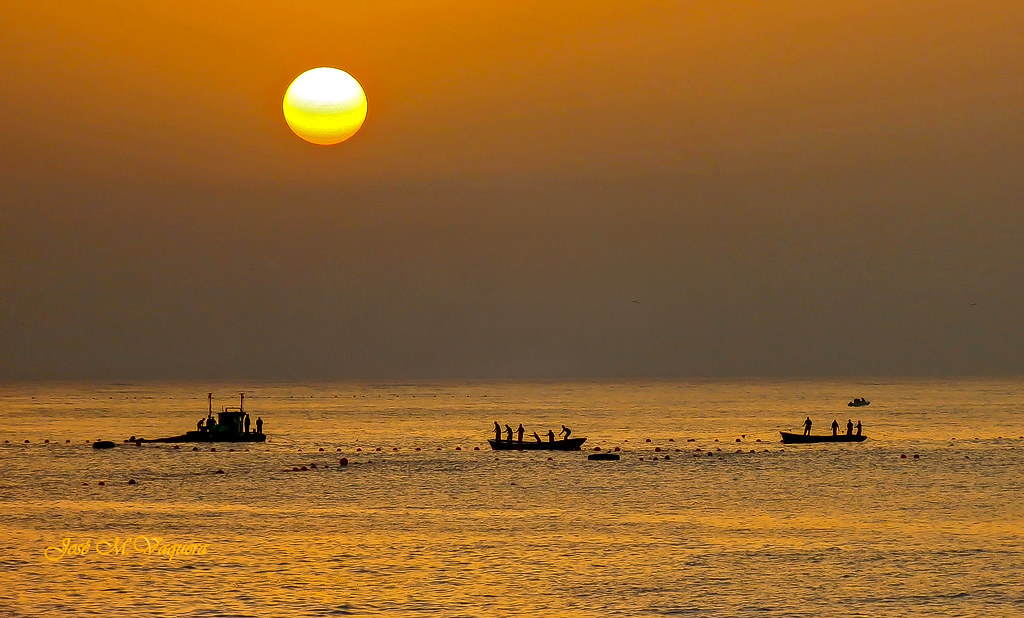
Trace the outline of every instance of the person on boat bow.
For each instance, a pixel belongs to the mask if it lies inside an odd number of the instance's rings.
[[[803,425],[804,425],[804,430],[803,435],[810,435],[812,424],[812,422],[809,416],[808,416],[805,421]]]
[[[521,447],[523,440],[525,430],[522,424],[520,423],[516,431],[518,443]]]
[[[500,442],[501,440],[501,433],[502,431],[500,426],[498,422],[494,420],[495,442]]]
[[[856,425],[856,435],[858,436],[862,435],[862,425],[860,420],[859,419]]]
[[[837,434],[839,426],[838,421],[834,419],[832,424],[831,425],[833,436],[837,436]]]

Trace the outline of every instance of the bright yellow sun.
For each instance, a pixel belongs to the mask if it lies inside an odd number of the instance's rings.
[[[338,69],[327,67],[310,69],[295,78],[284,95],[283,110],[286,121],[293,132],[301,138],[313,144],[330,145],[345,141],[358,131],[364,122],[367,111],[366,97],[360,84],[349,74]]]

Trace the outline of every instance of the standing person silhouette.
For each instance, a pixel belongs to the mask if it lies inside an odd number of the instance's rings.
[[[837,432],[839,427],[838,420],[834,419],[832,424],[831,425],[833,436],[837,436]]]
[[[513,431],[511,427],[507,424],[505,424],[506,438],[506,442],[511,443],[512,441],[512,437]]]
[[[250,433],[250,418],[248,414],[245,414],[244,419],[244,431],[246,434]]]
[[[847,431],[846,435],[851,436],[853,435],[853,431],[854,427],[852,420],[853,419],[848,419],[847,427]]]
[[[559,434],[561,437],[563,433],[564,435],[564,439],[568,439],[571,433],[571,429],[570,429],[566,426],[563,424],[561,427],[561,432],[560,430]]]
[[[859,419],[856,425],[856,435],[858,436],[862,435],[862,425],[860,420]]]
[[[808,417],[803,424],[804,428],[803,435],[810,435],[812,424],[810,417]]]
[[[554,442],[555,436],[554,431],[550,429],[547,433],[548,438],[549,442]]]
[[[501,440],[501,428],[498,422],[494,420],[495,442],[500,442]]]
[[[524,433],[525,431],[523,425],[520,423],[516,431],[518,443],[521,447],[523,440]]]
[[[256,433],[258,434],[262,434],[263,422],[261,417],[257,417],[256,422]]]

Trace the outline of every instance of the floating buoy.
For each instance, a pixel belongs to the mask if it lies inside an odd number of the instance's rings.
[[[695,452],[700,452],[703,450],[699,447],[695,449]]]
[[[49,439],[44,439],[44,443],[47,444],[49,443]]]
[[[595,446],[593,449],[593,451],[600,451],[602,450],[600,446]]]
[[[220,469],[219,469],[215,471],[215,474],[225,474],[224,470]]]
[[[458,446],[456,447],[455,448],[456,451],[460,451],[463,449],[459,446]]]
[[[736,442],[738,442],[736,443],[743,441],[739,438],[738,438],[734,441]]]
[[[647,443],[649,443],[653,441],[649,438],[648,438],[644,441]]]
[[[719,442],[719,439],[716,439],[713,441],[718,442]]]
[[[343,457],[339,459],[339,465],[343,467],[348,466],[349,462],[349,460],[345,457]]]
[[[342,449],[339,447],[340,448],[336,448],[336,452],[341,452]]]
[[[198,447],[194,447],[193,446],[192,451],[194,451],[194,452],[199,450]]]
[[[756,442],[760,443],[761,441],[761,439],[756,439]]]
[[[716,451],[721,452],[722,449],[720,448],[716,448]]]
[[[27,444],[31,442],[27,439],[23,441]]]
[[[375,450],[375,451],[380,452],[382,450],[381,447],[377,447]]]
[[[640,457],[639,460],[640,461],[645,461],[645,458],[644,457]]]
[[[553,461],[553,458],[549,456],[547,459],[547,461]]]
[[[657,461],[660,459],[656,456],[654,456],[653,458],[652,456],[652,461]]]
[[[919,454],[914,454],[913,458],[916,459],[918,459],[919,458]]]
[[[210,452],[216,452],[217,449],[215,447],[211,447],[210,450]]]
[[[72,442],[70,441],[72,440],[68,439],[66,441],[65,439],[65,444],[68,444]]]
[[[617,446],[612,450],[615,452],[620,452],[621,448]]]
[[[480,447],[474,447],[474,449],[475,451],[479,451],[480,449]]]
[[[416,447],[415,450],[416,452],[420,452],[421,450],[421,448],[420,447]]]
[[[309,469],[316,469],[317,467],[315,463],[311,463],[309,467],[311,468]]]
[[[135,480],[136,479],[129,479],[127,483],[127,484],[132,485],[133,485],[137,484]]]
[[[299,468],[298,467],[294,467],[290,470],[293,471],[299,471]]]
[[[357,448],[356,450],[357,452],[361,452],[362,450],[361,448]]]
[[[686,441],[688,442],[695,442],[696,440],[697,439],[691,438]]]
[[[661,447],[655,447],[654,451],[657,452],[661,452]]]
[[[900,458],[902,459],[906,459],[907,458],[906,454],[901,454]]]
[[[83,482],[82,485],[83,486],[88,486],[88,483],[87,482]]]
[[[105,486],[105,482],[103,481],[101,481],[97,483],[99,484],[97,485],[101,486]]]
[[[230,447],[229,452],[233,452],[236,450],[232,448],[231,449]]]
[[[398,447],[392,447],[394,448],[391,450],[396,451],[400,450],[398,448]]]
[[[321,447],[317,450],[319,450],[319,452],[323,452],[324,450],[325,449]]]
[[[670,442],[674,442],[674,438],[669,438],[668,441]]]

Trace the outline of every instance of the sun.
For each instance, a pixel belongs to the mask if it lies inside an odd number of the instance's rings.
[[[283,111],[287,124],[296,135],[310,143],[321,145],[333,145],[349,139],[361,128],[367,113],[367,103],[363,89],[353,77],[344,71],[328,67],[320,67],[306,71],[294,79],[286,91],[283,102]]]

